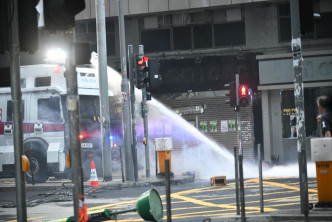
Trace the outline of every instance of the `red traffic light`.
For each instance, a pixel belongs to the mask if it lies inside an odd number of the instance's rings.
[[[137,64],[141,65],[146,62],[148,61],[148,57],[147,56],[143,56],[143,58],[137,62],[139,63]]]
[[[240,96],[247,96],[248,94],[248,88],[245,86],[240,86]]]

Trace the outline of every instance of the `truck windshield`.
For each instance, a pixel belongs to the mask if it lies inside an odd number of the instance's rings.
[[[100,111],[99,97],[97,96],[81,95],[79,100],[80,114],[80,119],[84,121],[95,122],[95,121],[99,121]]]

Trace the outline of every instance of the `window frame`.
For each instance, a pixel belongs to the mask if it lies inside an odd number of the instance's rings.
[[[55,124],[63,124],[64,122],[63,114],[62,110],[61,97],[59,96],[49,95],[51,96],[39,97],[36,100],[37,113],[36,111],[36,120],[39,122]],[[39,118],[39,101],[42,100],[46,100],[46,99],[50,100],[52,98],[58,98],[59,100],[59,121],[50,121],[49,119],[47,120],[43,120]],[[53,112],[52,113],[53,115]]]
[[[240,8],[241,10],[241,20],[235,21],[214,22],[213,15],[214,11],[213,10],[209,10],[211,13],[211,21],[207,22],[203,22],[177,25],[172,24],[171,26],[161,27],[149,29],[145,29],[144,26],[144,18],[142,17],[139,21],[139,41],[142,45],[143,44],[142,39],[142,32],[149,30],[158,30],[169,29],[170,31],[170,48],[169,50],[146,52],[149,53],[165,52],[174,51],[197,50],[205,49],[224,48],[238,46],[246,46],[247,41],[246,40],[246,26],[244,8]],[[216,46],[215,37],[215,25],[222,24],[231,24],[233,23],[243,23],[244,27],[244,43],[242,44],[236,44],[228,45]],[[211,47],[205,48],[195,48],[194,41],[195,40],[194,35],[194,27],[196,26],[200,26],[202,25],[210,25],[211,27],[211,40],[212,42]],[[175,49],[174,45],[174,29],[178,28],[181,27],[190,27],[191,33],[191,48],[185,49]]]
[[[14,110],[12,99],[8,99],[7,101],[6,99],[6,122],[13,122],[13,117],[14,119],[13,114]],[[26,107],[25,103],[25,99],[22,99],[22,107],[23,119],[22,119],[23,121],[26,120],[26,114],[25,114],[26,112],[25,105]],[[11,120],[8,119],[9,115],[8,116],[9,112],[8,114],[9,110],[9,103],[11,103],[12,104],[11,107],[12,115]]]

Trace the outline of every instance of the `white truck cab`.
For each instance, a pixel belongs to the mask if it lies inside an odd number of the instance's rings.
[[[68,126],[66,104],[66,95],[65,66],[56,64],[41,64],[39,65],[21,66],[21,78],[23,113],[24,152],[28,157],[30,161],[31,170],[27,173],[26,178],[27,182],[32,182],[32,174],[35,182],[45,182],[49,176],[64,176],[67,172],[65,164],[65,160],[66,152],[69,148],[65,139]],[[13,134],[13,107],[11,99],[11,92],[10,88],[0,88],[0,177],[10,177],[14,175],[14,157]],[[89,127],[96,131],[100,130],[100,124],[98,120],[99,110],[99,81],[94,68],[87,66],[76,68],[78,80],[78,92],[83,101],[89,101],[88,105],[80,102],[80,106],[85,107],[82,116],[87,115]],[[82,141],[82,151],[87,149],[88,155],[100,159],[100,134],[95,133],[94,139],[99,145],[95,145],[91,140],[87,142]],[[93,113],[86,113],[93,109]],[[112,91],[108,95],[113,96]]]

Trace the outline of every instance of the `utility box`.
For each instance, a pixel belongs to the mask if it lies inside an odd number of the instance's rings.
[[[331,193],[332,187],[332,138],[316,138],[311,140],[311,153],[312,161],[315,161],[316,165],[317,188],[318,192],[318,202],[315,207],[332,207],[332,191]]]
[[[164,175],[165,173],[165,160],[168,159],[170,164],[170,173],[171,171],[171,152],[173,149],[173,145],[172,138],[170,137],[167,137],[163,138],[157,138],[155,139],[156,151],[158,152],[159,166],[159,173],[160,175]]]

